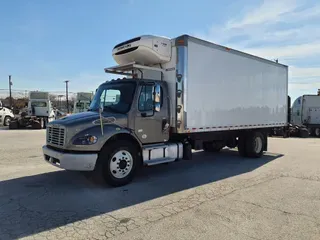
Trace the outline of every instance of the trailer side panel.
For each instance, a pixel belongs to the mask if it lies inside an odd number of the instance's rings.
[[[279,64],[230,49],[213,44],[211,45],[204,41],[199,43],[199,39],[188,38],[187,55],[185,66],[187,70],[184,77],[184,91],[183,95],[184,119],[184,127],[186,131],[215,131],[239,129],[284,126],[287,122],[288,70],[287,66]]]

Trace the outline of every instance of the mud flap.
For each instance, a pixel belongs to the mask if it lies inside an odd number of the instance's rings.
[[[263,151],[268,151],[268,133],[266,132],[264,132],[263,136],[264,134],[264,144]]]

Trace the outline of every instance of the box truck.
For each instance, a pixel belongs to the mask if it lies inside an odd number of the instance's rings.
[[[111,80],[101,84],[98,88],[88,111],[65,117],[48,124],[46,142],[43,148],[44,160],[51,164],[64,169],[80,171],[93,171],[95,176],[100,176],[111,186],[121,186],[131,182],[139,166],[167,163],[182,159],[188,160],[192,158],[192,149],[202,149],[208,152],[219,152],[223,147],[237,148],[242,157],[260,158],[267,149],[268,143],[268,133],[272,127],[283,127],[287,125],[288,67],[284,65],[193,37],[186,34],[173,39],[148,35],[134,38],[116,45],[111,53],[118,65],[104,69],[106,73],[124,75],[125,77]],[[119,96],[110,102],[110,96]]]
[[[88,110],[92,100],[93,94],[92,92],[78,92],[75,99],[74,104],[73,113],[78,113],[83,112]]]
[[[320,95],[304,95],[298,97],[294,102],[292,106],[292,110],[291,123],[295,125],[301,126],[302,125],[309,129],[309,133],[314,136],[319,137],[320,137]],[[318,93],[319,94],[319,90]]]

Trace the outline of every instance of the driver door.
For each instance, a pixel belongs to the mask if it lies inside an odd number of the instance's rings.
[[[154,104],[154,95],[153,95],[155,84],[153,83],[142,83],[139,88],[140,92],[138,99],[137,109],[135,123],[135,134],[143,144],[158,143],[162,143],[168,141],[169,137],[169,118],[168,109],[167,98],[163,97],[163,87],[160,83],[161,96],[160,99],[160,110],[155,111]]]

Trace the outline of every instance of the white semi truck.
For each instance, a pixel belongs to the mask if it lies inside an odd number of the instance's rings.
[[[0,126],[9,126],[10,122],[14,117],[13,111],[11,109],[4,107],[1,100],[0,101]]]
[[[14,119],[10,122],[9,129],[26,128],[32,128],[37,129],[42,128],[46,128],[47,123],[56,119],[56,115],[49,97],[49,92],[35,91],[29,91],[29,99],[26,113],[22,113],[20,117]]]
[[[73,113],[78,113],[83,112],[88,110],[91,103],[93,97],[93,93],[91,92],[78,92],[75,99]]]
[[[202,149],[208,152],[219,152],[223,147],[237,148],[242,157],[260,158],[267,149],[270,128],[287,126],[288,96],[288,67],[284,65],[229,48],[186,35],[171,39],[148,35],[134,38],[116,45],[111,53],[118,65],[104,69],[106,73],[125,75],[126,78],[112,80],[101,84],[98,88],[88,111],[68,116],[48,124],[46,143],[43,147],[44,160],[53,165],[65,169],[79,171],[92,171],[95,176],[101,176],[111,186],[121,186],[129,183],[133,178],[138,167],[145,165],[152,165],[171,162],[181,159],[192,159],[192,149]],[[117,98],[110,102],[110,96],[117,94]]]
[[[318,91],[318,94],[312,95],[303,95],[298,97],[294,102],[292,106],[291,121],[292,124],[300,126],[302,125],[308,128],[311,135],[313,135],[317,137],[320,137],[320,95]]]

